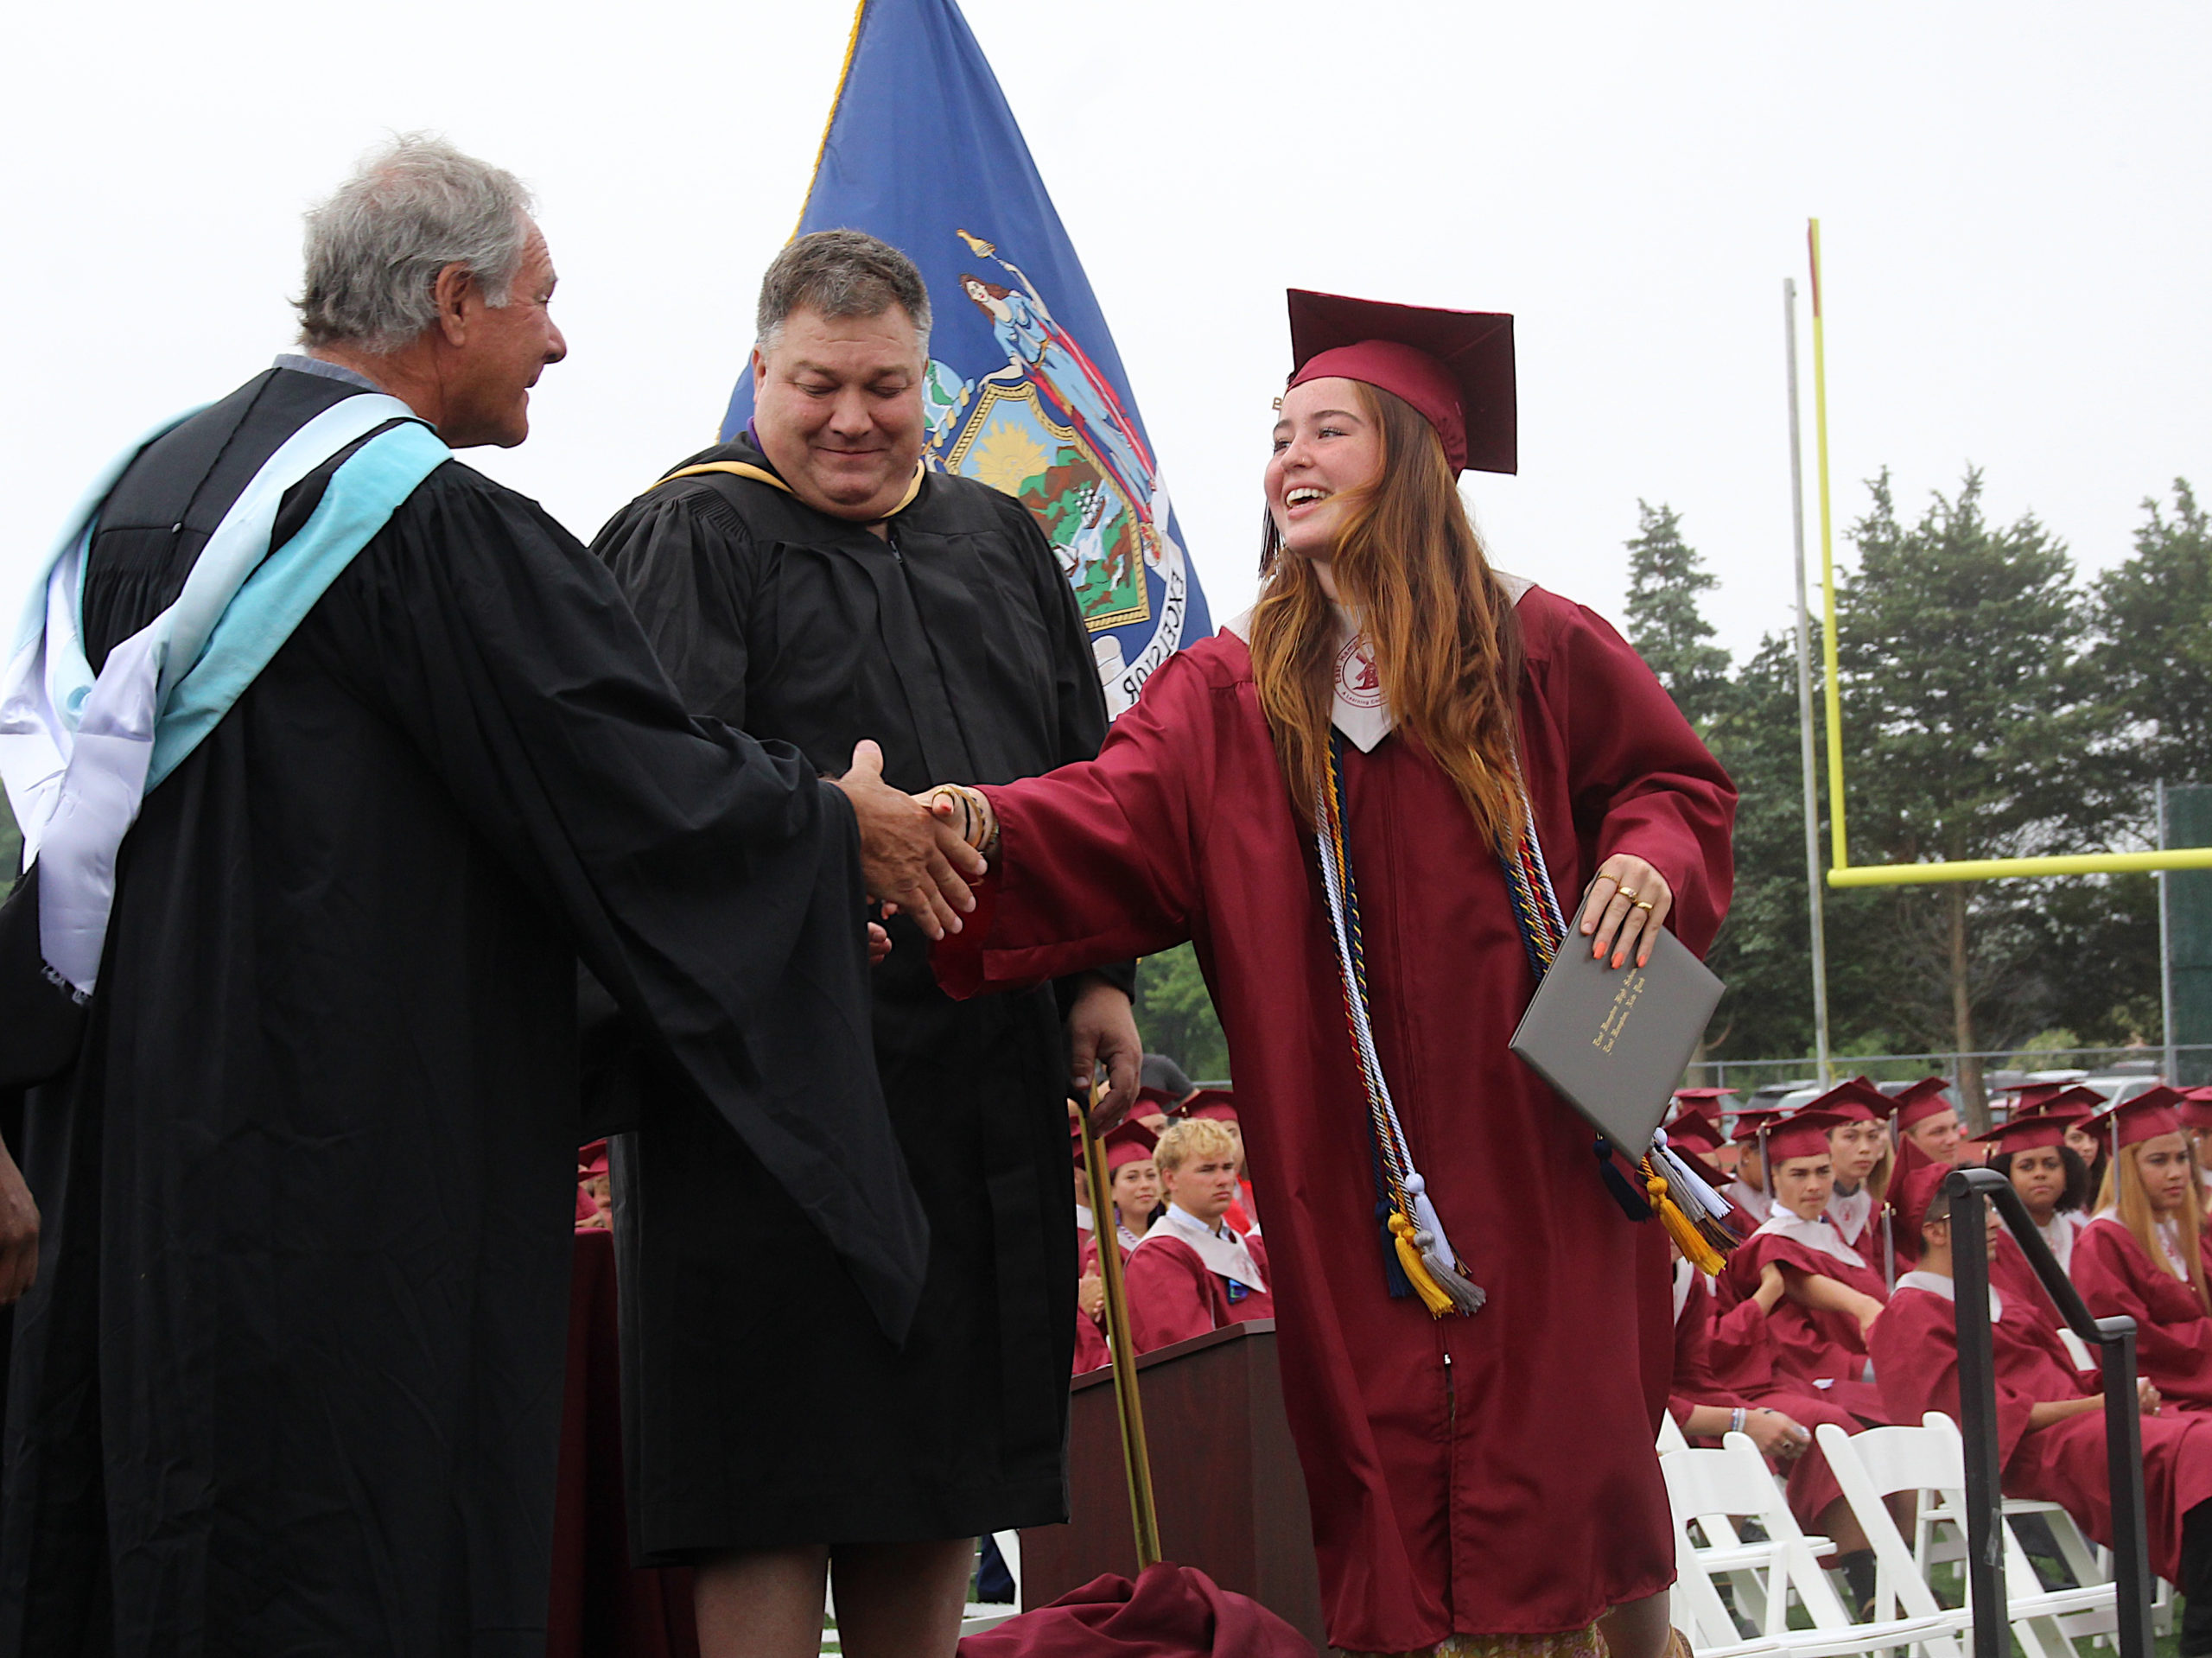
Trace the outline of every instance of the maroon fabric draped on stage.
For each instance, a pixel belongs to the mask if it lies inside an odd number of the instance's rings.
[[[632,1567],[624,1504],[614,1264],[611,1233],[602,1229],[576,1233],[556,1515],[546,1658],[698,1658],[690,1571]]]

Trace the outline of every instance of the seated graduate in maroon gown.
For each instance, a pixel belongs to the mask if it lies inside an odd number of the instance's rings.
[[[1714,1444],[1728,1431],[1748,1433],[1775,1469],[1786,1476],[1791,1512],[1808,1532],[1827,1536],[1837,1544],[1841,1566],[1861,1600],[1873,1592],[1873,1558],[1869,1546],[1812,1431],[1823,1422],[1855,1433],[1866,1425],[1842,1407],[1807,1390],[1770,1388],[1754,1395],[1727,1387],[1713,1367],[1713,1332],[1719,1315],[1714,1288],[1692,1264],[1678,1258],[1675,1265],[1675,1346],[1668,1410],[1687,1438]]]
[[[2050,1322],[1993,1282],[1989,1305],[2004,1495],[2060,1503],[2100,1544],[2112,1544],[2106,1432],[2097,1375],[2077,1371]],[[2179,1650],[2188,1658],[2212,1652],[2212,1419],[2166,1406],[2148,1378],[2139,1382],[2147,1518],[2152,1568],[2187,1598]],[[1904,1194],[1906,1208],[1923,1216],[1923,1248],[1918,1268],[1903,1277],[1871,1337],[1884,1394],[1897,1421],[1917,1422],[1925,1412],[1939,1411],[1961,1422],[1956,1318],[1947,1204],[1939,1192],[1946,1168],[1917,1170]],[[1993,1239],[1999,1220],[1993,1205],[1987,1212]]]
[[[1973,1138],[1976,1143],[1991,1148],[1987,1166],[2007,1177],[2062,1271],[2069,1271],[2074,1242],[2088,1218],[2088,1172],[2078,1154],[2065,1143],[2069,1123],[2094,1115],[2085,1108],[2061,1108],[2056,1115],[2018,1115]],[[2000,1231],[1989,1259],[1993,1280],[2056,1325],[2059,1317],[2020,1248],[2008,1229]]]
[[[2087,1125],[2110,1149],[2096,1212],[2075,1242],[2069,1272],[2090,1312],[2100,1318],[2125,1314],[2137,1321],[2139,1367],[2166,1399],[2187,1409],[2212,1408],[2212,1305],[2201,1248],[2203,1210],[2195,1160],[2174,1109],[2180,1096],[2160,1085],[2101,1114]]]
[[[1895,1272],[1894,1242],[1886,1199],[1896,1172],[1896,1157],[1887,1126],[1893,1109],[1892,1102],[1863,1077],[1847,1080],[1807,1103],[1806,1109],[1824,1109],[1844,1119],[1830,1133],[1834,1184],[1825,1215],[1844,1240],[1889,1284]]]
[[[1141,1122],[1125,1121],[1101,1139],[1109,1172],[1112,1211],[1102,1223],[1113,1228],[1122,1257],[1125,1262],[1159,1207],[1160,1180],[1154,1158],[1156,1138]],[[1077,1375],[1108,1365],[1111,1355],[1103,1326],[1103,1291],[1096,1232],[1085,1231],[1079,1237],[1077,1336],[1073,1370]]]
[[[1160,1140],[1155,1158],[1166,1207],[1130,1252],[1126,1272],[1133,1337],[1139,1352],[1149,1351],[1235,1323],[1273,1318],[1275,1308],[1265,1247],[1256,1234],[1248,1236],[1228,1225],[1224,1217],[1237,1196],[1242,1144],[1224,1123],[1207,1118],[1173,1123]]]
[[[1160,666],[1095,760],[1010,786],[939,791],[938,810],[996,855],[959,949],[935,953],[940,979],[958,994],[1035,981],[1073,966],[1194,941],[1227,1037],[1275,1272],[1283,1394],[1309,1488],[1327,1638],[1356,1652],[1421,1651],[1456,1636],[1516,1635],[1584,1652],[1598,1618],[1616,1658],[1652,1658],[1665,1643],[1674,1534],[1653,1444],[1671,1345],[1664,1233],[1625,1221],[1599,1174],[1589,1129],[1507,1046],[1551,950],[1582,948],[1618,967],[1649,951],[1644,929],[1670,924],[1694,951],[1709,945],[1729,896],[1734,789],[1636,652],[1592,612],[1489,566],[1455,488],[1460,469],[1514,465],[1509,320],[1294,295],[1294,383],[1283,397],[1267,477],[1266,580],[1253,613]],[[1346,950],[1332,913],[1357,908],[1362,950]],[[1552,896],[1588,893],[1570,921]]]
[[[1828,1135],[1843,1118],[1808,1107],[1765,1132],[1768,1178],[1775,1199],[1773,1212],[1731,1258],[1727,1274],[1732,1289],[1745,1304],[1764,1306],[1780,1365],[1801,1389],[1809,1388],[1870,1420],[1881,1420],[1880,1398],[1869,1380],[1864,1334],[1887,1297],[1885,1283],[1824,1217],[1834,1184]]]
[[[1204,1118],[1222,1122],[1236,1139],[1240,1164],[1237,1197],[1224,1215],[1225,1222],[1243,1235],[1259,1232],[1258,1211],[1249,1172],[1249,1164],[1243,1158],[1242,1121],[1231,1089],[1207,1088],[1195,1091],[1183,1107],[1182,1116],[1187,1120]]]
[[[1927,1161],[1952,1166],[1971,1159],[1969,1149],[1962,1136],[1961,1121],[1945,1078],[1931,1076],[1912,1084],[1896,1096],[1896,1128],[1901,1141],[1909,1141]]]
[[[1730,1141],[1737,1149],[1735,1172],[1722,1193],[1739,1212],[1750,1218],[1753,1229],[1773,1213],[1773,1204],[1767,1183],[1763,1134],[1769,1127],[1781,1120],[1782,1113],[1767,1108],[1754,1108],[1738,1112]]]

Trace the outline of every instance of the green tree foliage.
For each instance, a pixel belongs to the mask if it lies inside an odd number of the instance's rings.
[[[1193,1080],[1221,1080],[1230,1077],[1227,1045],[1192,944],[1185,943],[1140,962],[1133,1012],[1147,1051],[1173,1058]]]
[[[1802,770],[1794,635],[1768,636],[1737,676],[1729,710],[1705,734],[1740,791],[1734,837],[1735,887],[1729,912],[1707,959],[1727,987],[1706,1042],[1708,1051],[1750,1058],[1809,1054],[1816,1048],[1810,969],[1810,923],[1803,837]],[[1879,1031],[1885,1026],[1879,944],[1882,920],[1877,894],[1852,891],[1823,895],[1832,1026],[1835,1031]],[[1824,814],[1817,828],[1825,859],[1827,828]]]
[[[2096,727],[2076,661],[2088,616],[2065,549],[2031,516],[1999,528],[1982,512],[1980,474],[1970,470],[1956,496],[1936,495],[1916,522],[1898,518],[1886,473],[1872,481],[1872,506],[1851,530],[1859,562],[1838,588],[1839,640],[1853,862],[1893,863],[2031,855],[2093,845],[2109,818],[2111,801],[2086,763]],[[1964,1051],[2013,1045],[2050,1023],[2049,891],[2042,883],[1950,883],[1891,889],[1897,1020],[1923,1045]],[[1969,1063],[1964,1082],[1969,1108],[1980,1108],[1979,1079]]]
[[[2097,638],[2089,659],[2116,741],[2113,753],[2120,776],[2140,786],[2162,778],[2170,782],[2212,782],[2212,524],[2185,480],[2177,479],[2171,517],[2154,499],[2143,501],[2146,521],[2136,531],[2133,556],[2101,577],[2094,585],[2092,619]]]
[[[1692,723],[1702,731],[1708,727],[1728,698],[1730,657],[1725,650],[1712,642],[1715,631],[1702,615],[1699,595],[1714,588],[1718,581],[1681,537],[1680,515],[1663,503],[1656,509],[1639,499],[1639,533],[1629,542],[1630,585],[1627,605],[1630,641]]]

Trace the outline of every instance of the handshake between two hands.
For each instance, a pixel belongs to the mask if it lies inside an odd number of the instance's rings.
[[[873,740],[861,740],[855,747],[850,769],[835,782],[852,804],[860,832],[864,884],[886,916],[908,912],[931,941],[960,931],[976,902],[969,884],[987,872],[985,854],[997,848],[996,815],[983,795],[961,784],[940,784],[915,796],[904,793],[884,782],[880,749]],[[1091,1114],[1094,1128],[1103,1133],[1135,1103],[1142,1050],[1127,994],[1108,980],[1094,974],[1077,992],[1067,1018],[1073,1092],[1079,1096],[1093,1089],[1094,1072],[1103,1066],[1108,1085]],[[882,926],[869,924],[870,962],[880,962],[889,953],[890,941]]]
[[[856,745],[849,772],[833,780],[852,804],[859,829],[863,876],[868,895],[880,905],[884,914],[910,913],[931,940],[963,929],[962,917],[976,907],[969,882],[983,875],[988,867],[981,848],[995,843],[996,825],[982,797],[957,785],[942,785],[918,795],[908,795],[883,781],[881,752],[876,742],[864,740]],[[871,924],[870,959],[880,961],[889,950],[887,934]]]

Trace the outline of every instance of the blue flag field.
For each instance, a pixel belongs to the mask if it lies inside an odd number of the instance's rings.
[[[798,232],[855,228],[896,245],[915,261],[928,287],[935,319],[925,393],[931,467],[973,477],[1023,501],[1043,526],[1085,616],[1112,714],[1128,708],[1147,677],[1183,644],[1212,632],[1208,609],[1185,554],[1158,463],[1106,322],[995,77],[953,0],[863,0]],[[725,441],[741,433],[753,410],[751,374],[741,373],[721,429]]]

